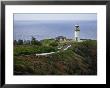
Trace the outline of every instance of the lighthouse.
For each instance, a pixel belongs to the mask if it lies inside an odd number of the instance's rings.
[[[79,25],[75,25],[75,41],[79,42],[80,40],[80,30]]]

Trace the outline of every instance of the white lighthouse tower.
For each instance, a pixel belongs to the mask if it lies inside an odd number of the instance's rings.
[[[80,30],[79,25],[75,25],[75,41],[80,42]]]

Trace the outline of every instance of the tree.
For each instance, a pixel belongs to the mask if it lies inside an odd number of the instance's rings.
[[[38,41],[36,41],[36,45],[40,46],[41,44],[42,46],[42,43]]]
[[[30,40],[24,40],[24,43],[22,44],[29,45],[30,45]]]
[[[36,38],[32,37],[31,42],[32,45],[35,45],[36,43]]]
[[[17,43],[19,45],[23,45],[23,40],[21,40],[19,39]]]
[[[36,41],[36,38],[32,37],[31,42],[32,45],[41,45],[41,41],[40,43],[37,39]]]
[[[14,40],[14,45],[17,45],[17,40]]]

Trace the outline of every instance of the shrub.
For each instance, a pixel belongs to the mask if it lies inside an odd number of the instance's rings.
[[[27,55],[39,53],[43,53],[56,52],[57,50],[57,48],[49,46],[44,46],[30,45],[16,45],[18,46],[14,46],[14,55],[16,56],[23,55]]]
[[[57,42],[53,42],[49,44],[51,45],[50,46],[54,47],[58,46],[58,43]]]
[[[19,45],[23,45],[23,40],[18,40],[17,44]]]

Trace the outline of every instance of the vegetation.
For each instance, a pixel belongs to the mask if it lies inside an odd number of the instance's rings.
[[[58,51],[56,50],[58,49],[53,47],[49,46],[51,47],[45,46],[40,46],[26,45],[16,45],[14,48],[14,56],[27,55],[29,55],[39,53],[45,53]]]
[[[61,50],[60,52],[57,52],[58,50],[57,48],[61,45],[65,46],[68,43],[61,44],[57,41],[56,41],[53,39],[46,39],[41,41],[37,41],[34,37],[33,39],[32,37],[31,44],[23,44],[17,42],[19,41],[16,41],[16,45],[14,40],[14,74],[17,75],[96,75],[97,73],[97,43],[95,40],[91,40],[80,42],[71,42],[71,47],[64,51],[65,50]],[[34,54],[39,53],[44,53],[46,52],[55,52],[54,54],[43,56],[37,56]]]

